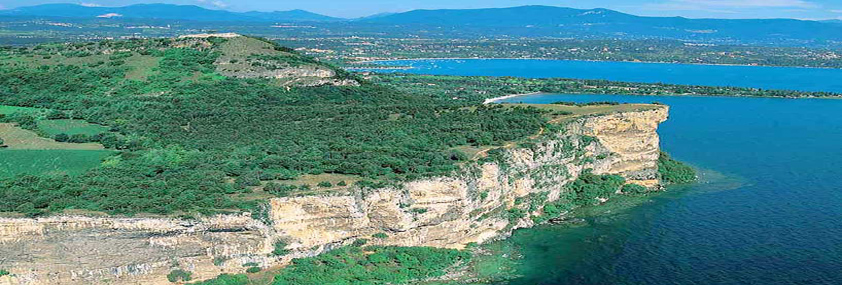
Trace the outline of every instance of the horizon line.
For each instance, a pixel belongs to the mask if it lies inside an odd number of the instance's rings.
[[[793,20],[818,22],[835,21],[842,21],[842,19],[836,18],[816,19],[794,18],[771,17],[765,18],[724,18],[702,17],[697,18],[693,17],[679,16],[646,16],[624,12],[618,10],[606,8],[575,8],[562,6],[542,5],[528,5],[497,7],[467,8],[444,8],[422,9],[414,9],[397,12],[380,12],[358,17],[352,17],[334,16],[323,13],[315,12],[309,10],[298,8],[287,10],[237,10],[227,9],[223,7],[211,7],[193,4],[178,4],[154,2],[155,3],[140,3],[120,6],[90,5],[83,3],[77,3],[63,2],[61,3],[50,3],[12,7],[4,8],[0,5],[0,11],[8,11],[22,8],[55,5],[69,5],[92,8],[121,8],[146,5],[160,5],[190,7],[196,7],[208,10],[235,13],[244,13],[257,12],[264,13],[301,11],[342,20],[353,20],[362,19],[383,14],[397,14],[415,11],[442,11],[447,10],[451,11],[468,10],[501,9],[506,9],[526,7],[537,7],[560,8],[585,11],[600,10],[606,10],[638,17],[657,18],[681,18],[697,20]]]

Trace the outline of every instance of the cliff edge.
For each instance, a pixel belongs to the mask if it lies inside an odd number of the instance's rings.
[[[263,267],[283,265],[295,258],[314,255],[364,238],[374,245],[422,246],[462,248],[471,243],[480,243],[507,236],[515,229],[534,226],[534,221],[529,217],[543,214],[537,204],[558,200],[569,191],[565,186],[587,171],[596,174],[614,174],[624,177],[627,182],[651,188],[659,187],[658,167],[659,149],[658,125],[668,118],[668,106],[653,106],[647,109],[581,117],[563,123],[565,130],[542,135],[527,143],[496,150],[483,159],[464,165],[463,170],[450,176],[421,179],[377,189],[356,189],[347,195],[276,198],[271,200],[264,214],[221,215],[192,220],[181,219],[60,216],[34,219],[0,219],[0,267],[15,274],[0,277],[0,284],[171,284],[165,276],[175,268],[193,272],[194,280],[208,279],[223,273],[239,273],[245,270],[244,263],[256,263]],[[273,253],[277,245],[284,247],[289,253],[277,257]],[[515,209],[525,214],[518,216],[509,215]]]

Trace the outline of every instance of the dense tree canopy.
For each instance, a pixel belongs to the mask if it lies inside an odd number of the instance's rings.
[[[450,173],[465,156],[453,148],[460,146],[497,145],[536,133],[546,122],[542,111],[532,108],[493,106],[472,106],[434,99],[364,82],[359,86],[332,86],[308,87],[280,86],[270,79],[226,78],[215,73],[214,63],[219,53],[212,49],[164,48],[143,51],[149,56],[154,56],[160,65],[144,80],[127,79],[129,57],[111,55],[106,64],[80,65],[60,64],[35,67],[9,63],[0,64],[0,104],[61,110],[61,115],[111,127],[109,132],[85,139],[100,142],[107,147],[124,151],[103,165],[81,176],[27,176],[0,182],[0,211],[15,211],[33,214],[73,208],[128,214],[142,212],[163,213],[200,211],[204,212],[248,206],[231,199],[232,194],[247,192],[256,183],[229,183],[230,179],[246,176],[262,180],[292,179],[301,174],[338,173],[382,180],[402,179]],[[15,113],[3,119],[30,129],[37,129],[37,122],[51,115],[47,114]]]

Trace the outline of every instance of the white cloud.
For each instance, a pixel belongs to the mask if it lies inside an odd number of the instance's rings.
[[[225,8],[229,6],[227,3],[220,1],[214,1],[210,3],[217,7],[221,8]]]
[[[116,13],[109,13],[105,14],[97,16],[99,18],[112,18],[123,17],[123,15]]]
[[[85,2],[79,4],[79,5],[87,7],[101,7],[102,5],[95,3],[83,3]]]
[[[212,1],[206,0],[195,0],[198,2],[204,4],[209,4],[215,7],[220,8],[226,8],[230,6],[226,3],[222,1],[216,0]]]
[[[831,11],[829,12],[836,13],[842,14],[842,10],[830,10]]]

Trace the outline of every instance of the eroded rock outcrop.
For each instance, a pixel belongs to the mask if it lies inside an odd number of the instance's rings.
[[[470,243],[479,243],[510,234],[513,229],[533,226],[529,215],[529,198],[541,196],[550,201],[558,199],[567,190],[563,187],[588,168],[597,174],[616,174],[626,177],[629,182],[657,188],[658,124],[667,119],[667,107],[655,107],[646,111],[625,112],[577,119],[566,124],[566,131],[540,137],[531,143],[498,151],[497,158],[464,166],[464,170],[451,176],[424,179],[379,189],[360,189],[349,195],[278,198],[270,200],[268,217],[257,219],[248,214],[216,216],[193,220],[150,218],[99,218],[66,216],[34,219],[0,219],[0,268],[14,273],[14,277],[4,276],[0,283],[21,284],[169,284],[165,275],[175,268],[192,271],[196,280],[214,277],[222,273],[236,273],[244,271],[243,263],[255,262],[264,267],[284,264],[293,258],[312,255],[365,238],[372,244],[461,248]],[[284,241],[292,254],[281,257],[272,257],[273,243]],[[526,217],[512,220],[506,213],[513,208],[520,208],[528,213]],[[372,238],[377,233],[386,233],[387,238]]]

